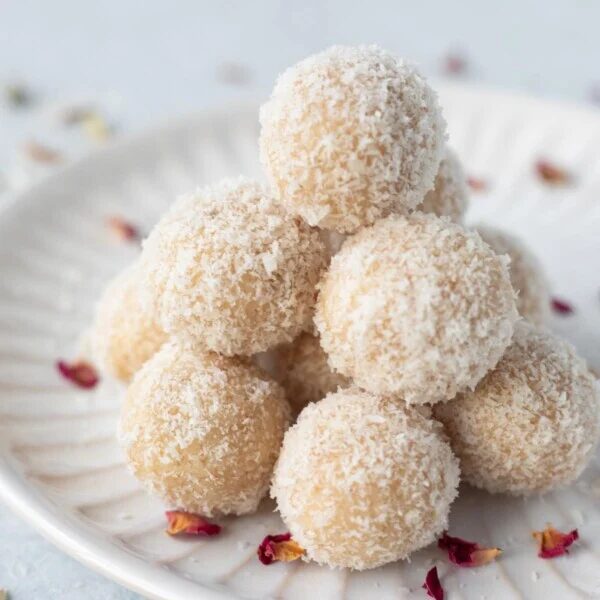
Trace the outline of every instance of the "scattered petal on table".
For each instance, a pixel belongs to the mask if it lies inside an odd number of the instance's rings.
[[[449,560],[456,565],[463,567],[475,567],[484,565],[494,560],[501,554],[500,548],[482,548],[479,544],[462,539],[457,537],[449,536],[447,532],[444,532],[438,541],[438,547],[447,551]]]
[[[467,176],[467,184],[473,192],[482,192],[487,190],[488,186],[487,182],[483,179],[471,176]]]
[[[572,176],[567,170],[556,164],[544,159],[536,161],[535,170],[539,178],[546,184],[555,186],[566,185],[572,181]]]
[[[554,312],[561,315],[568,315],[574,313],[574,308],[571,304],[564,300],[555,297],[551,299],[551,307]]]
[[[10,108],[17,109],[26,108],[30,106],[34,103],[34,95],[24,84],[10,84],[5,87],[4,94],[6,103]]]
[[[447,75],[453,75],[451,76],[461,75],[467,72],[468,68],[468,62],[465,55],[459,52],[453,51],[447,53],[444,57],[442,63],[442,72]]]
[[[136,242],[140,240],[141,236],[137,227],[119,216],[112,216],[107,219],[107,224],[112,233],[121,241],[132,242]]]
[[[422,587],[426,592],[429,597],[435,600],[444,600],[444,591],[439,580],[437,569],[437,567],[432,567],[428,572]]]
[[[210,522],[199,515],[182,511],[174,511],[165,511],[168,524],[166,532],[172,536],[180,535],[182,534],[192,536],[206,536],[210,537],[218,535],[221,531],[221,526]]]
[[[568,554],[568,549],[579,537],[577,528],[567,533],[560,532],[549,525],[542,531],[536,531],[532,533],[533,538],[538,542],[538,557],[545,559],[549,559]]]
[[[216,72],[216,76],[219,81],[226,84],[241,86],[249,84],[252,78],[252,74],[249,68],[242,64],[231,62],[219,64]]]
[[[88,362],[81,360],[69,363],[60,359],[56,364],[58,372],[66,379],[81,388],[88,389],[94,388],[99,383],[99,377],[95,368]]]
[[[258,547],[256,552],[261,563],[268,565],[279,561],[284,562],[288,562],[296,560],[300,558],[305,554],[305,551],[292,537],[290,532],[282,534],[267,535]]]
[[[39,163],[54,164],[61,162],[63,158],[61,153],[55,149],[37,142],[35,141],[29,141],[24,147],[25,154],[32,160]]]

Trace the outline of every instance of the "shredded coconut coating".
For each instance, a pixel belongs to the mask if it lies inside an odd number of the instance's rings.
[[[348,236],[344,234],[339,233],[333,230],[319,230],[321,238],[325,245],[327,253],[329,259],[333,256],[338,253],[345,240]]]
[[[140,301],[140,283],[137,265],[131,265],[109,283],[96,307],[96,312],[91,334],[91,343],[94,359],[102,370],[123,381],[128,381],[161,346],[166,339],[166,335],[158,323],[157,315]]]
[[[243,514],[253,512],[268,489],[271,476],[290,417],[290,409],[281,387],[257,368],[237,359],[204,352],[171,340],[135,375],[127,393],[121,415],[119,435],[129,467],[147,490],[163,499],[170,506],[208,516],[227,514]]]
[[[321,336],[321,343],[334,370],[352,378],[357,385],[374,393],[400,395],[409,403],[430,403],[451,399],[460,391],[473,388],[489,369],[493,368],[510,342],[514,324],[518,317],[508,271],[508,257],[498,257],[477,233],[468,231],[446,219],[417,211],[409,216],[391,216],[347,239],[320,283],[315,321]]]
[[[315,286],[326,263],[326,251],[317,231],[310,228],[300,218],[287,216],[282,207],[259,184],[243,178],[223,180],[179,199],[157,225],[144,244],[141,262],[146,278],[148,301],[157,302],[161,323],[167,332],[186,336],[214,351],[227,355],[248,355],[265,350],[279,343],[292,341],[301,331],[310,327],[315,299]]]
[[[393,212],[403,212],[415,208],[433,185],[444,147],[445,127],[436,95],[415,68],[376,46],[334,46],[296,64],[279,76],[270,99],[260,109],[260,153],[262,162],[272,187],[292,213],[301,215],[309,224],[342,232],[351,232]]]
[[[510,276],[513,287],[517,293],[517,309],[521,315],[535,324],[542,325],[549,320],[550,312],[550,295],[549,286],[542,266],[535,255],[517,238],[494,228],[480,225],[476,228],[483,240],[487,243],[499,254],[507,254],[510,258]]]
[[[591,459],[600,431],[599,411],[600,401],[594,378],[571,344],[522,320],[516,327],[513,342],[496,368],[483,379],[474,391],[462,394],[452,401],[434,407],[435,416],[442,421],[461,464],[462,475],[471,484],[491,492],[525,494],[544,492],[569,483],[577,478]]]
[[[328,364],[327,356],[321,347],[318,337],[304,332],[290,344],[282,345],[275,350],[279,380],[285,390],[287,399],[297,415],[308,403],[318,401],[325,397],[328,393],[336,391],[339,387],[347,387],[350,382],[348,378],[332,371]]]
[[[465,175],[460,161],[456,153],[446,146],[444,157],[441,162],[435,181],[434,189],[429,191],[417,209],[423,212],[433,213],[439,216],[446,216],[460,224],[468,207],[468,189]]]
[[[347,389],[329,395],[319,403],[309,405],[302,411],[296,424],[287,431],[274,474],[271,495],[275,498],[284,521],[295,539],[307,551],[307,558],[332,567],[347,567],[360,570],[372,568],[407,557],[414,551],[432,542],[447,525],[449,507],[456,496],[459,479],[458,462],[437,423],[424,417],[416,408],[355,389]]]

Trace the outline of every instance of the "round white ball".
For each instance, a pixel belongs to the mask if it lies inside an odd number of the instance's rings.
[[[356,384],[374,393],[400,395],[409,403],[428,403],[451,399],[460,391],[472,388],[497,362],[510,342],[514,324],[518,317],[505,257],[500,257],[474,232],[467,231],[458,225],[430,214],[416,212],[408,216],[391,216],[349,238],[333,259],[321,282],[315,321],[321,336],[321,344],[335,370],[353,379]]]
[[[234,180],[225,180],[181,198],[158,223],[144,244],[141,260],[146,282],[148,302],[156,302],[161,323],[167,332],[190,337],[211,350],[227,355],[248,355],[265,350],[279,343],[290,341],[311,325],[315,296],[315,287],[326,261],[326,252],[317,232],[309,227],[299,218],[287,216],[282,207],[257,183],[241,178]]]
[[[167,337],[158,322],[157,315],[140,301],[141,283],[139,279],[139,271],[135,265],[126,269],[109,283],[97,305],[90,338],[94,359],[102,370],[123,381],[129,381],[135,373],[161,346]]]
[[[173,507],[208,516],[227,514],[243,514],[253,512],[268,489],[272,472],[290,416],[290,410],[281,387],[258,369],[237,359],[199,351],[174,341],[166,343],[137,373],[128,389],[122,409],[119,434],[128,466],[147,489]]]
[[[260,116],[261,127],[260,146],[261,159],[271,185],[290,211],[303,217],[309,224],[348,233],[393,212],[404,212],[416,207],[433,184],[442,155],[445,138],[445,126],[436,96],[420,74],[412,67],[376,46],[334,46],[287,69],[279,78],[268,102],[261,107]]]
[[[566,341],[523,321],[516,326],[513,342],[495,369],[484,378],[474,391],[461,394],[450,402],[434,406],[435,416],[442,421],[461,464],[464,479],[473,485],[494,492],[508,492],[514,494],[528,494],[544,492],[574,481],[590,461],[600,433],[600,398],[595,380],[583,361]]]
[[[431,543],[447,525],[449,507],[456,496],[459,477],[458,463],[436,422],[421,415],[417,409],[355,389],[332,393],[318,403],[308,405],[300,415],[297,423],[287,431],[274,474],[271,494],[276,500],[283,519],[296,541],[306,550],[307,558],[331,567],[366,569],[408,557],[414,551]]]
[[[490,245],[498,254],[507,254],[510,258],[509,272],[512,284],[517,294],[517,309],[522,316],[536,324],[541,325],[548,321],[550,314],[550,295],[549,286],[542,266],[535,255],[516,237],[489,226],[478,226],[476,229],[484,241]]]

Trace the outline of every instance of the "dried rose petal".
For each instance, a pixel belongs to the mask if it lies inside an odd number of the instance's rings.
[[[63,377],[79,387],[86,389],[90,389],[95,387],[99,381],[99,377],[95,368],[90,364],[82,360],[71,363],[61,360],[59,360],[56,364],[58,370]]]
[[[168,527],[166,531],[169,535],[175,536],[181,534],[196,536],[213,536],[218,535],[221,531],[221,526],[207,521],[202,517],[198,515],[181,511],[166,511],[165,513],[168,523]]]
[[[437,567],[432,567],[428,572],[426,576],[425,581],[422,587],[426,591],[427,595],[435,600],[444,600],[444,591],[439,580],[437,571]]]
[[[438,547],[447,551],[449,560],[456,565],[463,567],[475,567],[484,565],[492,561],[501,554],[500,548],[483,548],[474,542],[470,542],[460,538],[449,536],[445,531],[438,541]]]
[[[70,106],[60,112],[59,117],[61,123],[67,126],[79,125],[92,115],[95,113],[90,107],[84,106]]]
[[[575,311],[572,305],[565,301],[554,297],[551,301],[551,306],[554,312],[564,315],[572,314]]]
[[[572,180],[570,174],[564,169],[546,160],[540,160],[536,162],[535,167],[536,172],[541,179],[546,183],[553,185],[563,185],[568,183]]]
[[[140,240],[140,235],[138,229],[133,225],[122,218],[117,216],[111,216],[107,222],[110,229],[120,240],[133,242]]]
[[[575,529],[567,533],[563,533],[555,529],[550,524],[542,531],[536,531],[532,533],[533,538],[538,542],[538,557],[545,559],[551,559],[568,553],[568,547],[572,545],[579,537],[578,530]]]
[[[470,189],[475,192],[481,192],[486,190],[488,186],[486,181],[482,179],[470,176],[467,179],[467,183]]]
[[[54,164],[60,162],[62,159],[62,155],[57,151],[47,146],[41,144],[34,141],[30,141],[25,145],[24,150],[28,157],[33,160],[40,163]]]
[[[107,121],[100,115],[92,111],[90,112],[82,119],[81,123],[86,134],[91,138],[97,141],[103,141],[109,138],[112,134],[113,130]]]
[[[21,84],[12,84],[5,87],[4,93],[7,104],[13,108],[24,108],[30,106],[34,101],[33,95],[28,88]]]
[[[219,64],[216,74],[218,80],[222,83],[241,86],[246,85],[250,82],[252,78],[250,70],[244,64],[229,62]]]
[[[305,551],[293,538],[289,532],[284,534],[268,535],[262,541],[257,550],[257,554],[260,561],[266,565],[279,561],[286,562],[294,561],[304,555]]]
[[[466,72],[468,65],[466,58],[462,55],[456,52],[452,52],[447,54],[444,58],[443,65],[443,73],[450,75],[456,75],[461,74]]]

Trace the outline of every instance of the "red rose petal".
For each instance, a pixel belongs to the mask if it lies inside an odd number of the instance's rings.
[[[536,531],[531,534],[538,543],[538,557],[545,559],[551,559],[568,553],[568,549],[579,537],[578,530],[575,529],[567,533],[563,533],[555,529],[550,524],[542,531]]]
[[[422,587],[426,592],[429,597],[435,600],[444,600],[444,591],[439,580],[437,571],[437,567],[432,567],[428,572]]]
[[[554,312],[563,315],[571,314],[575,311],[572,305],[565,301],[554,297],[551,301],[551,306]]]
[[[456,52],[452,52],[447,54],[444,58],[443,65],[443,73],[450,75],[457,75],[465,73],[467,69],[468,65],[466,58],[462,55]]]
[[[213,536],[218,535],[221,531],[221,526],[207,521],[201,516],[183,511],[166,511],[165,514],[167,519],[168,525],[166,532],[170,535],[174,536],[182,534],[194,536]]]
[[[99,381],[99,377],[95,368],[90,364],[84,361],[78,361],[71,363],[61,360],[59,360],[56,364],[57,369],[62,376],[79,387],[86,389],[90,389],[95,387]]]
[[[456,537],[450,536],[445,531],[438,541],[438,548],[447,550],[449,560],[453,563],[461,567],[475,567],[484,565],[492,561],[501,554],[501,550],[497,548],[482,548],[479,544]]]
[[[32,160],[39,163],[53,164],[61,162],[62,156],[58,151],[48,146],[39,143],[35,141],[30,141],[25,145],[24,150],[25,154]]]
[[[467,183],[470,189],[474,192],[482,192],[486,190],[488,186],[486,181],[482,179],[470,176],[467,179]]]
[[[292,538],[291,533],[287,533],[274,535],[267,535],[260,544],[257,549],[257,555],[261,563],[268,565],[278,561],[289,562],[300,558],[305,552],[303,548]]]
[[[563,185],[568,183],[572,180],[570,174],[564,169],[549,161],[543,159],[536,162],[535,167],[535,171],[542,181],[551,185]]]
[[[109,218],[107,222],[110,229],[119,240],[131,242],[140,240],[139,230],[133,225],[122,218],[117,216],[114,216]]]

